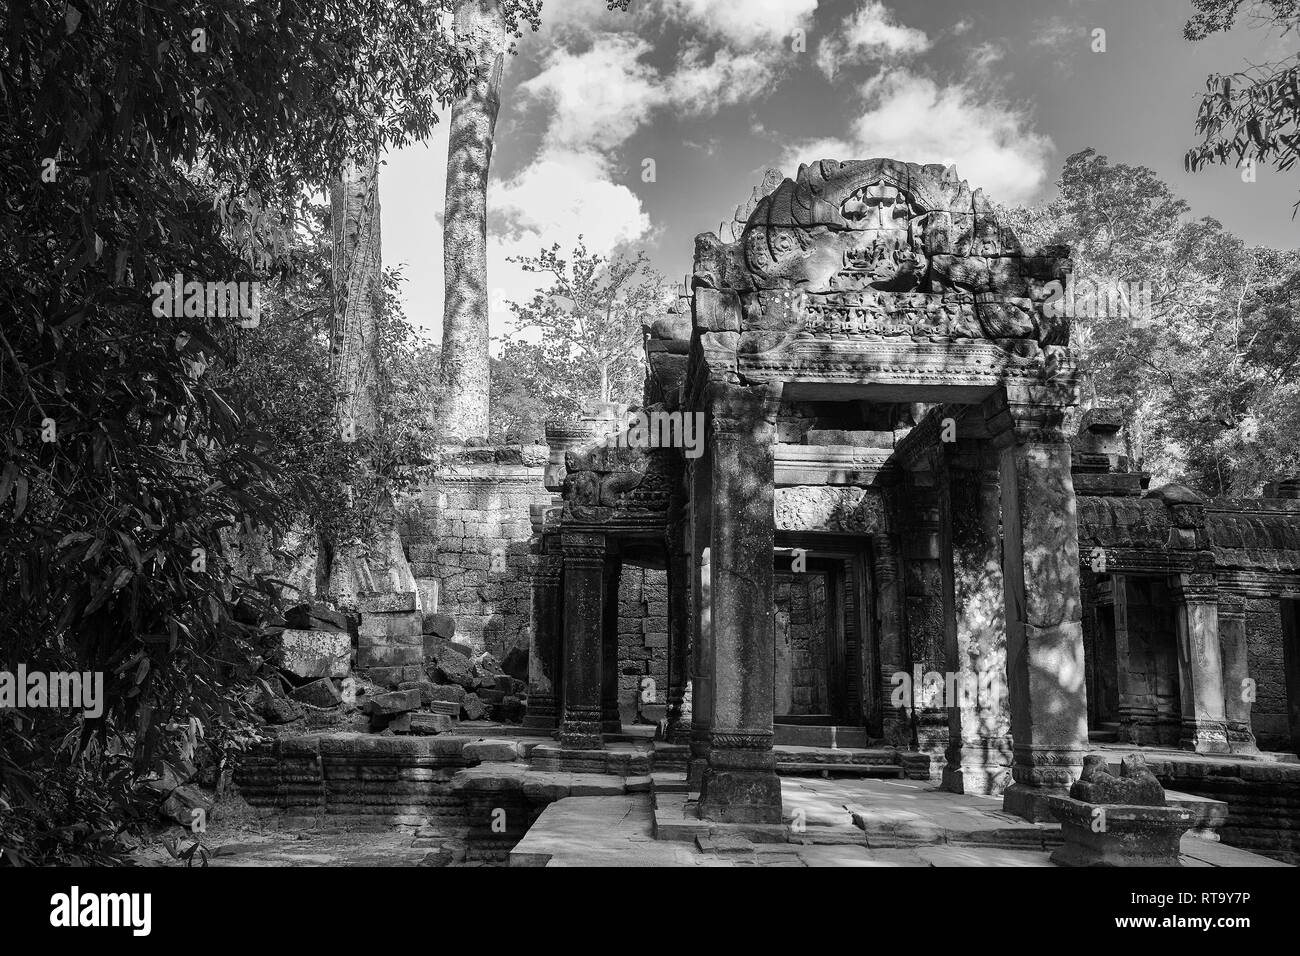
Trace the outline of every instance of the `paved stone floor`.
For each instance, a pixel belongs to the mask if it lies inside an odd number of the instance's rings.
[[[656,774],[654,793],[640,786],[628,791],[623,778],[605,775],[609,785],[552,802],[510,854],[510,866],[1052,866],[1048,856],[1057,838],[1055,828],[1002,813],[1000,799],[943,793],[931,783],[902,780],[782,778],[785,823],[798,830],[787,843],[783,828],[771,827],[755,839],[782,842],[754,842],[733,830],[699,824],[680,774]],[[328,824],[328,818],[267,817],[249,813],[231,816],[202,837],[213,853],[208,865],[271,867],[338,866],[411,867],[446,863],[437,851],[445,840],[376,825]],[[1280,866],[1284,864],[1223,844],[1188,836],[1182,844],[1184,866]],[[144,865],[180,866],[161,845],[155,844],[137,854]],[[473,852],[453,865],[493,865],[474,860]],[[675,839],[655,839],[656,827],[661,835],[671,833]]]
[[[693,839],[655,840],[656,812],[653,795],[637,793],[600,797],[570,797],[550,805],[510,855],[511,866],[1053,866],[1049,859],[1056,829],[1002,813],[999,799],[943,793],[929,783],[900,780],[827,779],[785,777],[782,782],[786,822],[800,821],[802,843],[760,843],[714,828],[698,828]],[[1278,862],[1212,841],[1186,836],[1182,846],[1184,866],[1282,866]],[[659,794],[659,813],[691,814],[686,795]]]

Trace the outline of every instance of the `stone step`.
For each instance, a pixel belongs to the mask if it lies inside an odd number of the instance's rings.
[[[842,748],[791,746],[774,746],[778,773],[789,775],[817,775],[828,776],[832,773],[876,777],[902,777],[905,772],[898,751],[892,748]]]
[[[809,747],[848,748],[864,748],[868,746],[868,739],[866,729],[862,727],[830,724],[816,725],[788,724],[774,724],[774,742],[776,746],[789,745]]]
[[[821,775],[826,778],[833,774],[880,778],[903,778],[905,769],[898,765],[846,764],[809,763],[797,762],[777,762],[777,772],[782,775],[795,776]]]

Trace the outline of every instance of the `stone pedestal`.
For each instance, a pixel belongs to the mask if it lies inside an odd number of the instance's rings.
[[[568,749],[599,749],[603,746],[601,722],[602,668],[602,624],[604,608],[605,543],[603,534],[565,533],[562,537],[563,560],[565,677],[564,682],[564,715],[559,738],[561,745]]]
[[[1008,685],[1013,748],[1012,784],[1004,794],[1004,809],[1032,820],[1050,819],[1041,799],[1045,795],[1066,790],[1077,777],[1087,740],[1086,694],[1081,617],[1076,504],[1071,472],[1071,449],[1061,429],[1070,388],[1044,386],[1016,390],[1013,402],[1000,395],[985,407],[990,429],[1000,450]]]
[[[529,680],[525,726],[544,729],[555,729],[560,721],[563,686],[561,591],[563,555],[552,550],[560,545],[556,535],[544,535],[541,540],[541,551],[535,566],[532,584],[532,617],[529,654]]]
[[[1181,838],[1194,823],[1194,814],[1185,808],[1160,806],[1095,805],[1068,797],[1053,796],[1049,805],[1061,825],[1065,844],[1052,852],[1051,861],[1059,865],[1075,867],[1106,866],[1128,867],[1179,866],[1179,850]]]
[[[1213,573],[1176,575],[1170,578],[1170,591],[1175,603],[1177,629],[1182,727],[1181,745],[1186,749],[1201,753],[1229,753],[1218,623],[1218,602]]]
[[[711,405],[712,465],[711,603],[713,639],[713,712],[709,735],[708,765],[703,773],[699,810],[700,818],[721,822],[748,823],[781,823],[781,794],[772,747],[773,731],[773,449],[775,406],[764,387],[714,386]]]
[[[1249,675],[1248,649],[1246,639],[1245,600],[1239,595],[1221,595],[1218,608],[1218,626],[1224,690],[1224,707],[1229,749],[1234,754],[1252,755],[1259,753],[1251,722],[1251,707],[1256,695],[1254,686]]]

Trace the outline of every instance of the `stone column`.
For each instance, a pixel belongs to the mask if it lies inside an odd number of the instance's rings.
[[[942,563],[945,576],[945,600],[952,598],[949,662],[954,674],[955,699],[948,699],[950,741],[943,776],[943,789],[958,793],[1001,794],[1010,780],[1011,744],[1007,704],[1005,607],[1000,535],[1001,517],[1000,488],[994,462],[980,462],[978,448],[969,456],[984,467],[972,470],[947,468],[940,483],[941,540],[949,557]]]
[[[1013,751],[1012,784],[1004,794],[1004,809],[1032,820],[1053,820],[1040,799],[1046,792],[1066,790],[1078,777],[1087,743],[1086,688],[1082,636],[1076,503],[1071,471],[1071,449],[1062,430],[1065,407],[1072,402],[1072,387],[1037,386],[1016,389],[1012,400],[1000,393],[985,406],[990,430],[1000,451],[1008,676]],[[1025,392],[1047,393],[1036,397]]]
[[[1218,598],[1213,573],[1193,573],[1170,576],[1169,587],[1175,606],[1177,632],[1182,733],[1180,743],[1183,748],[1202,753],[1229,753],[1218,623]]]
[[[562,540],[564,566],[563,579],[565,605],[563,618],[565,671],[564,688],[564,717],[559,737],[562,746],[574,749],[600,749],[603,745],[601,729],[602,651],[602,632],[605,547],[604,535],[596,533],[563,533]]]
[[[607,559],[604,570],[604,593],[601,632],[602,649],[601,670],[601,722],[603,734],[622,734],[622,723],[619,702],[619,642],[618,638],[619,586],[621,574],[621,560]]]
[[[1227,736],[1230,752],[1237,754],[1259,754],[1251,723],[1251,706],[1256,696],[1254,682],[1249,676],[1249,669],[1244,597],[1237,594],[1225,594],[1220,592],[1218,608],[1218,630],[1223,676],[1225,717],[1227,725]]]
[[[559,722],[563,689],[562,670],[561,591],[563,555],[555,552],[559,542],[555,535],[543,535],[532,582],[532,615],[529,654],[529,682],[525,726],[553,730]]]
[[[668,637],[669,641],[667,707],[665,738],[671,744],[687,744],[690,738],[691,719],[683,710],[687,682],[690,641],[690,565],[687,541],[687,525],[684,500],[680,494],[671,498],[667,540]]]
[[[902,538],[906,610],[905,625],[906,641],[912,666],[913,720],[917,749],[931,757],[931,769],[937,773],[943,765],[949,740],[947,711],[944,701],[944,679],[948,666],[945,650],[945,616],[944,581],[941,557],[944,548],[939,535],[939,495],[931,471],[918,471],[907,475],[905,503],[907,513]]]
[[[775,432],[775,395],[765,386],[742,387],[714,384],[711,398],[712,468],[711,602],[713,609],[714,694],[708,763],[702,779],[699,813],[701,818],[721,822],[776,823],[781,822],[781,792],[773,750],[773,556],[774,546],[773,493],[773,443]]]
[[[901,710],[894,701],[894,693],[898,685],[894,679],[897,674],[910,675],[910,663],[907,659],[903,637],[901,584],[899,570],[899,550],[896,540],[889,534],[872,535],[871,544],[877,613],[882,727],[882,735],[887,742],[896,746],[910,746],[910,722],[907,711]]]
[[[689,530],[691,606],[691,649],[692,717],[688,787],[693,793],[699,790],[707,764],[709,732],[712,716],[713,682],[713,643],[711,585],[711,551],[709,545],[711,533],[711,455],[706,442],[705,454],[689,466],[691,489]]]

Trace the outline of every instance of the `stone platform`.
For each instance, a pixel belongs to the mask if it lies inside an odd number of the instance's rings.
[[[653,792],[600,797],[571,797],[550,803],[508,857],[511,866],[1053,866],[1050,853],[1060,842],[1060,826],[1030,823],[1002,812],[997,798],[949,794],[922,782],[899,780],[828,780],[784,778],[781,785],[786,821],[781,825],[710,824],[692,816],[691,798],[677,774],[655,773]],[[1184,866],[1273,866],[1284,865],[1249,852],[1189,835],[1182,840],[1179,863]]]

